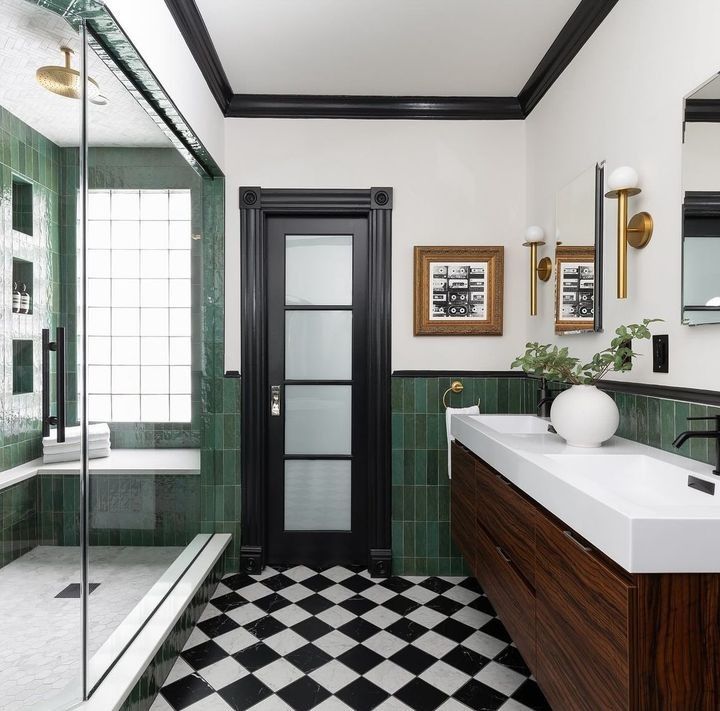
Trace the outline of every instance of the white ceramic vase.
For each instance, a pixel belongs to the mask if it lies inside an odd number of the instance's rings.
[[[551,407],[550,418],[553,426],[559,435],[565,439],[568,445],[576,447],[593,448],[600,447],[603,442],[611,438],[619,426],[619,412],[615,401],[608,395],[593,385],[574,385],[556,396]]]

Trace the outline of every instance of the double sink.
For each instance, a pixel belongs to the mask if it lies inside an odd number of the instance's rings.
[[[548,421],[537,417],[520,415],[493,415],[477,416],[457,415],[452,418],[452,434],[469,449],[629,572],[638,573],[699,572],[720,572],[720,487],[715,495],[715,486],[720,479],[712,474],[712,467],[615,436],[600,449],[583,449],[568,446],[559,436],[548,431]]]

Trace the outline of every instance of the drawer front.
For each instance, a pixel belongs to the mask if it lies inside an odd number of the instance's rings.
[[[470,567],[474,569],[476,525],[475,512],[476,484],[475,459],[457,443],[453,443],[452,448],[451,508],[451,529],[454,540]]]
[[[577,711],[625,711],[632,708],[632,687],[630,676],[632,668],[631,629],[636,589],[606,564],[596,551],[583,549],[584,544],[569,531],[565,531],[549,519],[543,518],[537,529],[538,566],[537,571],[537,680],[553,708]]]
[[[535,549],[535,532],[537,512],[534,506],[513,489],[508,481],[482,463],[477,461],[477,518],[491,534],[496,543],[502,547],[531,586],[535,585],[536,554]]]
[[[507,553],[500,547],[495,544],[483,527],[479,525],[476,541],[477,559],[477,577],[499,616],[529,667],[534,672],[536,664],[536,641],[535,598],[532,590],[517,571]]]

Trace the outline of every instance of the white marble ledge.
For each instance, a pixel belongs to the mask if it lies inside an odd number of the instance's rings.
[[[176,449],[113,449],[109,457],[90,459],[90,475],[200,475],[200,449],[178,448]],[[39,458],[0,473],[0,490],[35,476],[80,473],[80,462],[76,461],[47,464],[43,464],[42,459]]]

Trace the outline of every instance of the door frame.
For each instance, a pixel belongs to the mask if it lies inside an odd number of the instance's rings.
[[[240,188],[241,284],[241,481],[241,528],[240,569],[248,573],[259,573],[265,565],[267,549],[268,413],[270,398],[267,368],[268,344],[267,313],[268,299],[266,219],[271,216],[363,216],[368,222],[368,336],[364,359],[368,387],[367,444],[368,487],[367,494],[367,562],[372,577],[388,577],[391,571],[391,420],[390,399],[391,337],[391,246],[392,188],[348,189],[267,189],[251,186]]]

